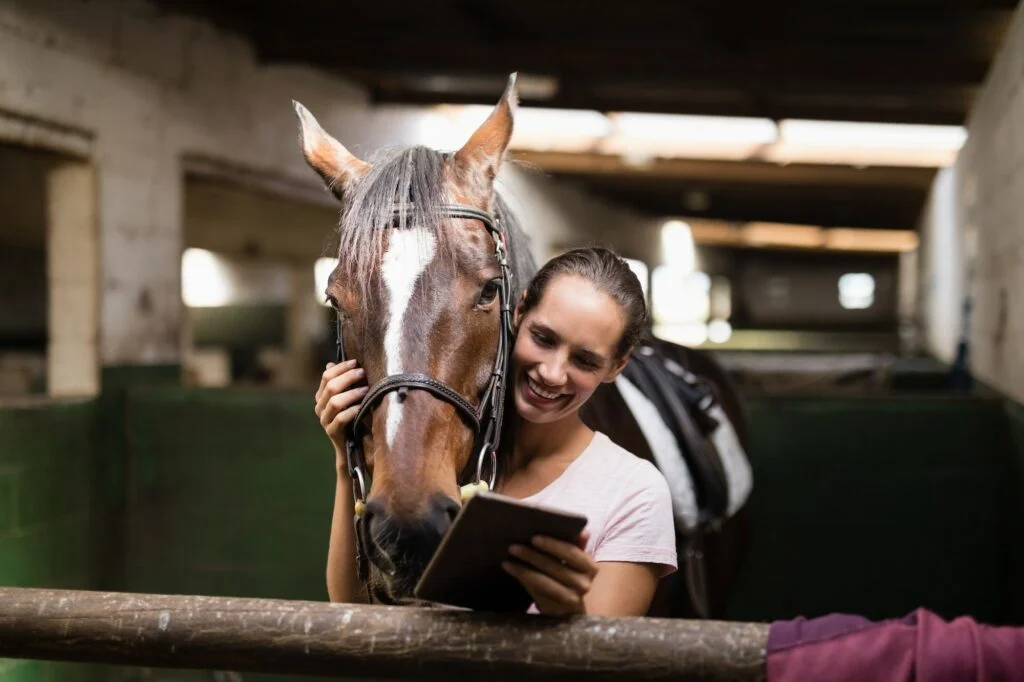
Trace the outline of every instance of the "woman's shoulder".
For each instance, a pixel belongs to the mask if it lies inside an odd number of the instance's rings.
[[[620,483],[632,482],[643,487],[649,487],[659,491],[663,487],[666,494],[668,493],[668,486],[663,476],[653,463],[638,456],[616,443],[604,433],[596,430],[591,446],[598,459],[602,461],[609,474],[613,473]]]

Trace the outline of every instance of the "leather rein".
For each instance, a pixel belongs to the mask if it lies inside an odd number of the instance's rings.
[[[424,391],[453,406],[474,431],[473,451],[477,452],[475,475],[471,483],[462,486],[463,500],[477,491],[493,489],[497,475],[497,456],[502,424],[509,354],[514,333],[512,319],[512,279],[504,236],[496,220],[488,213],[467,205],[449,204],[440,207],[440,213],[447,218],[480,220],[494,241],[494,253],[501,271],[498,294],[500,306],[499,337],[496,359],[488,382],[476,407],[464,396],[438,379],[422,373],[403,373],[386,376],[371,386],[363,400],[355,419],[346,431],[346,451],[347,469],[353,488],[357,572],[360,580],[366,585],[371,604],[375,595],[381,603],[393,603],[386,595],[375,594],[369,585],[369,559],[367,550],[375,547],[368,541],[365,515],[367,498],[372,483],[366,464],[362,446],[363,440],[368,433],[367,419],[388,394],[396,392],[398,401],[403,402],[409,389]],[[337,324],[336,357],[338,363],[346,361],[343,322],[339,317]],[[399,219],[405,209],[395,208],[394,218]],[[485,464],[489,464],[488,480],[483,480]]]

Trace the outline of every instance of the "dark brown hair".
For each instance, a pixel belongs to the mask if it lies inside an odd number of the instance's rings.
[[[616,350],[616,359],[621,358],[635,346],[646,330],[648,313],[644,292],[637,277],[625,261],[610,250],[602,247],[585,247],[570,250],[546,262],[529,283],[520,306],[520,315],[524,315],[538,305],[551,281],[561,275],[574,275],[589,281],[600,291],[605,293],[618,303],[624,313],[625,325]]]

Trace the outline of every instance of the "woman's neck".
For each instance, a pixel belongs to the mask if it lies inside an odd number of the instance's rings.
[[[524,468],[532,462],[554,456],[559,457],[564,456],[573,459],[583,450],[592,437],[592,432],[579,417],[578,412],[575,412],[555,422],[539,424],[523,420],[517,415],[518,425],[513,456],[512,468],[516,470]]]

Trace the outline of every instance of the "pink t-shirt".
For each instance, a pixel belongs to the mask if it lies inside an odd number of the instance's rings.
[[[596,432],[590,444],[557,479],[540,491],[522,500],[527,503],[559,509],[584,515],[588,520],[589,540],[585,550],[597,562],[607,561],[662,564],[665,576],[677,569],[676,536],[669,488],[663,476],[651,463],[636,456],[616,444],[603,433]]]

